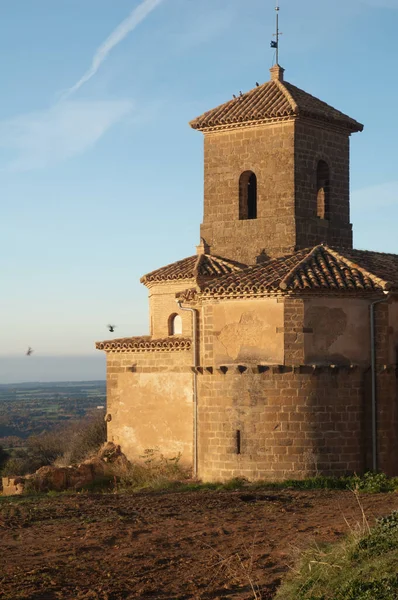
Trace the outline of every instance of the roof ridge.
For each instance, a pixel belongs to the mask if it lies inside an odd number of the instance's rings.
[[[203,258],[205,255],[204,253],[198,255],[193,269],[193,273],[195,280],[199,275],[199,268]]]
[[[278,80],[273,81],[279,89],[283,94],[289,103],[292,109],[295,114],[299,114],[299,107],[297,103],[292,95],[289,91],[284,84],[285,83]]]
[[[336,108],[327,102],[310,93],[287,81],[282,82],[289,88],[288,91],[294,99],[294,91],[300,95],[305,94],[307,97],[337,114],[341,118],[343,118],[350,122],[361,126],[361,132],[364,126],[356,120],[351,117],[344,112]]]
[[[213,265],[215,261],[214,259],[216,259],[218,263],[229,266],[230,267],[237,271],[242,270],[242,267],[247,268],[248,265],[244,265],[243,263],[237,263],[239,262],[232,259],[226,259],[217,255],[215,255],[207,254],[208,260],[209,258]]]
[[[368,277],[375,283],[387,290],[392,286],[392,282],[378,277],[373,273],[362,267],[353,261],[347,258],[343,255],[329,246],[325,246],[330,254],[339,260],[343,262],[348,266],[355,269],[359,271],[364,275]]]
[[[248,266],[233,260],[206,253],[202,254],[196,254],[159,268],[141,277],[140,282],[147,286],[157,283],[168,281],[197,280],[204,278],[208,278],[219,277],[230,272],[237,272]]]
[[[330,247],[326,244],[319,244],[313,248],[305,257],[296,264],[282,280],[279,286],[281,290],[286,290],[291,282],[295,274],[299,271],[302,266],[307,263],[309,259],[316,256],[321,250],[325,251],[334,257],[334,258],[343,263],[348,267],[359,271],[362,275],[367,277],[374,283],[380,286],[384,289],[388,289],[393,285],[390,281],[382,279],[370,271],[367,270]]]
[[[292,268],[282,280],[279,285],[279,288],[284,291],[288,288],[290,282],[295,273],[310,257],[314,256],[319,249],[324,245],[320,244],[311,249],[296,265]]]
[[[155,273],[159,271],[173,266],[177,264],[180,264],[191,259],[196,258],[196,255],[191,255],[191,256],[169,263],[168,264],[153,270],[143,275],[140,279],[140,283],[146,284],[145,283],[148,279],[150,277]]]

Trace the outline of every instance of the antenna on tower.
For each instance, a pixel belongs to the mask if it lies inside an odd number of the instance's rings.
[[[275,8],[276,14],[276,31],[277,32],[272,35],[277,39],[271,41],[271,48],[274,48],[276,51],[276,64],[279,64],[279,36],[284,34],[281,34],[283,33],[279,31],[279,0],[277,0],[277,3]]]

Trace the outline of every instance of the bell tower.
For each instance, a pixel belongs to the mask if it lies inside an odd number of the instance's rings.
[[[204,133],[204,214],[200,234],[208,246],[210,253],[248,264],[255,264],[264,260],[288,254],[296,250],[325,242],[332,246],[352,248],[352,230],[349,207],[349,138],[352,133],[364,129],[360,123],[284,80],[284,69],[277,64],[271,68],[270,80],[191,121],[190,126]]]

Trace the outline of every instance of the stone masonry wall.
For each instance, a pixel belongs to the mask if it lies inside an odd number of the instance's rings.
[[[304,324],[306,333],[305,338],[305,357],[304,364],[358,364],[367,367],[370,363],[370,334],[369,299],[364,298],[324,297],[313,297],[304,300],[305,311]]]
[[[377,371],[376,378],[377,417],[378,439],[378,468],[390,475],[397,475],[398,449],[398,402],[397,369],[395,349],[391,344],[391,338],[394,338],[394,330],[398,324],[394,318],[396,309],[395,304],[383,303],[375,306],[375,325],[376,337],[375,342]]]
[[[260,255],[277,256],[289,253],[295,245],[294,204],[294,121],[204,134],[204,219],[201,228],[201,236],[210,247],[211,253],[253,265]],[[239,220],[239,180],[242,173],[249,170],[255,172],[257,179],[257,219]]]
[[[199,476],[205,480],[219,480],[243,475],[249,479],[303,477],[318,473],[340,475],[349,472],[361,473],[372,466],[371,405],[371,374],[368,361],[369,341],[361,337],[364,348],[363,359],[356,365],[357,345],[351,346],[351,322],[355,326],[356,300],[348,300],[340,306],[337,299],[326,308],[354,315],[344,321],[344,331],[336,328],[337,312],[326,323],[318,310],[311,322],[307,322],[308,310],[325,305],[318,299],[282,298],[275,300],[226,300],[220,313],[220,303],[202,305],[198,320],[200,345],[198,379],[199,439]],[[144,351],[118,352],[107,352],[108,411],[108,439],[121,445],[130,460],[140,460],[146,449],[158,448],[169,458],[182,452],[182,462],[192,465],[193,419],[193,350]],[[376,306],[378,467],[392,476],[398,474],[398,421],[397,376],[391,341],[395,336],[395,306],[386,303]],[[235,351],[226,365],[223,356],[218,360],[216,337],[228,326],[232,337],[223,338],[226,349],[236,334],[238,347],[241,343],[239,326],[254,307],[264,329],[272,328],[270,340],[279,339],[284,351],[278,366],[255,361],[260,355],[254,346],[244,356]],[[331,343],[338,344],[339,356],[331,351],[329,363],[322,350],[318,367],[313,337],[320,325],[340,334]],[[258,342],[262,348],[268,342],[261,338],[261,328],[258,323],[248,339]],[[369,310],[368,301],[363,300],[358,314],[362,315],[357,325],[365,328],[365,313]],[[311,348],[310,363],[306,365],[308,348]],[[264,301],[264,311],[256,304]],[[345,360],[339,362],[342,352]]]
[[[130,460],[142,460],[145,450],[158,448],[166,457],[173,457],[182,452],[182,462],[192,465],[193,421],[193,388],[192,357],[191,351],[169,351],[167,352],[128,352],[124,353],[108,352],[107,357],[107,400],[108,426],[108,440],[121,445],[123,451]]]
[[[295,186],[297,230],[296,247],[301,248],[310,247],[325,241],[328,245],[352,248],[352,227],[350,223],[349,204],[349,136],[346,132],[323,125],[317,125],[308,120],[297,119],[295,130]],[[328,164],[330,172],[330,219],[317,218],[317,166],[320,159]]]
[[[278,364],[283,362],[283,338],[281,334],[284,318],[284,305],[275,298],[265,298],[263,299],[216,301],[211,304],[204,304],[201,313],[201,340],[203,349],[202,356],[204,366],[211,365],[217,366],[256,360],[256,364]]]
[[[283,329],[284,337],[284,357],[283,364],[296,365],[305,364],[305,333],[309,332],[304,328],[305,312],[304,299],[285,298],[280,300],[284,307],[284,325]]]
[[[204,479],[227,479],[234,476],[245,476],[251,479],[301,477],[318,472],[336,475],[372,468],[370,345],[369,332],[369,299],[314,298],[310,299],[288,298],[276,300],[283,310],[283,328],[274,321],[273,326],[283,345],[284,353],[279,367],[254,362],[254,357],[262,353],[254,347],[244,361],[239,355],[231,357],[229,362],[217,361],[217,339],[222,331],[219,311],[220,301],[203,305],[201,317],[201,363],[205,368],[199,370],[199,454],[200,476]],[[378,461],[380,469],[390,474],[398,474],[398,412],[396,367],[393,363],[391,340],[394,336],[390,304],[380,304],[376,309]],[[267,300],[224,301],[223,315],[229,314],[227,303],[244,315],[260,301],[267,307]],[[238,320],[230,319],[236,335],[236,348],[240,347]],[[239,430],[241,453],[237,455],[237,434]]]
[[[365,444],[363,423],[364,373],[361,369],[318,369],[314,371],[309,367],[262,368],[262,373],[255,367],[249,367],[242,374],[237,368],[224,373],[216,372],[199,375],[200,404],[199,409],[199,476],[205,480],[220,480],[243,475],[249,479],[267,479],[280,480],[291,477],[300,478],[321,473],[328,475],[342,475],[346,473],[363,472],[365,468]],[[240,454],[237,453],[237,435],[240,431]]]
[[[149,288],[150,329],[152,337],[159,338],[167,337],[169,333],[168,325],[170,316],[175,313],[180,315],[182,320],[182,336],[189,337],[192,335],[192,318],[189,312],[180,310],[176,302],[176,293],[191,287],[195,287],[196,283],[194,280],[180,280],[176,282],[167,281],[153,285]]]
[[[333,246],[352,247],[352,229],[349,212],[349,133],[324,123],[320,124],[306,118],[278,123],[265,124],[260,126],[206,133],[204,137],[204,217],[201,229],[201,235],[210,247],[211,253],[252,264],[267,257],[281,256],[300,248],[310,247],[324,241]],[[239,220],[239,178],[244,171],[253,171],[257,178],[257,219]],[[317,165],[321,159],[328,164],[330,172],[330,214],[328,219],[317,218]]]

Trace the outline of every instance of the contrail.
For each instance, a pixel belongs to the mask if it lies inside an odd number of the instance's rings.
[[[145,19],[163,0],[143,0],[130,14],[109,36],[101,46],[97,50],[94,55],[91,66],[88,70],[74,86],[67,90],[63,97],[64,99],[73,94],[94,76],[113,48],[117,45]]]

